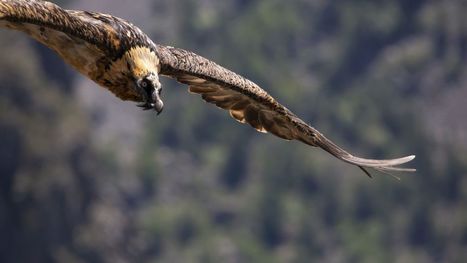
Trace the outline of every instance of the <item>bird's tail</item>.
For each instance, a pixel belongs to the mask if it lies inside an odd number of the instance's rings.
[[[417,169],[409,168],[396,167],[406,163],[414,159],[416,155],[412,155],[400,158],[392,159],[385,159],[381,160],[371,159],[367,159],[354,156],[341,148],[334,143],[323,135],[317,131],[314,142],[317,146],[323,149],[339,159],[343,161],[357,166],[363,171],[370,177],[372,177],[366,168],[371,168],[376,170],[390,175],[398,179],[400,179],[389,172],[415,172]]]

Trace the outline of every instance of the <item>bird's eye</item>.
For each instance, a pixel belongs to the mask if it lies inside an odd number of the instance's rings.
[[[158,90],[158,94],[161,95],[162,93],[162,88],[159,88]]]
[[[149,84],[148,84],[147,80],[143,80],[141,83],[141,87],[143,88],[147,88]]]

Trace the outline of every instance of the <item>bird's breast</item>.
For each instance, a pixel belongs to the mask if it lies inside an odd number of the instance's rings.
[[[97,67],[101,69],[102,74],[97,74],[96,76],[92,76],[97,83],[106,88],[122,100],[141,101],[141,99],[135,88],[136,82],[136,78],[129,68],[129,62],[128,64],[127,59],[124,55],[123,57],[114,61],[110,61],[104,58],[103,61],[97,61]]]

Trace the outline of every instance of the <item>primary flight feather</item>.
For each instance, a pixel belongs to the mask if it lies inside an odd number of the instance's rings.
[[[287,140],[298,140],[312,146],[320,147],[341,160],[357,166],[370,176],[365,168],[371,168],[381,171],[415,171],[415,169],[401,168],[397,166],[413,160],[415,156],[386,160],[363,159],[352,155],[336,145],[315,129],[304,122],[253,82],[203,57],[182,49],[156,44],[138,28],[125,20],[110,15],[85,11],[65,10],[52,3],[39,0],[0,0],[0,27],[22,31],[55,51],[69,64],[81,73],[112,92],[121,99],[142,102],[138,106],[147,109],[153,109],[159,114],[163,108],[161,96],[162,87],[159,81],[159,75],[173,78],[189,86],[189,91],[200,95],[206,101],[228,111],[233,118],[242,123],[247,123],[260,132],[268,132]]]

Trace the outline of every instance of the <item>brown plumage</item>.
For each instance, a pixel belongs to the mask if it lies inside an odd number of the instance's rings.
[[[186,50],[155,44],[138,28],[125,20],[105,14],[83,11],[65,10],[52,3],[38,0],[0,0],[0,26],[24,32],[55,51],[68,63],[81,73],[112,92],[121,99],[142,102],[139,106],[145,109],[155,109],[159,114],[162,110],[163,104],[160,97],[161,87],[158,76],[161,75],[173,78],[189,86],[189,91],[200,95],[206,101],[228,111],[233,118],[242,123],[247,123],[260,132],[268,132],[287,140],[298,140],[312,146],[320,147],[341,160],[357,166],[370,176],[365,168],[372,168],[382,171],[416,171],[413,169],[395,167],[410,161],[416,157],[412,156],[388,160],[377,160],[358,158],[343,150],[280,104],[266,92],[254,83],[231,71],[222,67],[207,59]]]

